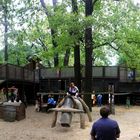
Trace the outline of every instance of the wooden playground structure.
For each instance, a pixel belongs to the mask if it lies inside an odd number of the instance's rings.
[[[33,68],[33,64],[29,64],[23,67],[15,66],[17,65],[7,64],[1,64],[0,67],[0,89],[4,87],[16,86],[19,90],[20,94],[24,94],[27,96],[27,100],[30,102],[34,102],[37,93],[52,93],[57,96],[65,93],[68,84],[72,81],[74,81],[74,69],[73,67],[57,68],[51,68],[41,67],[37,69]],[[107,100],[108,96],[108,86],[111,85],[115,86],[114,87],[115,101],[117,103],[124,103],[125,101],[126,96],[134,96],[131,98],[135,104],[139,104],[140,102],[140,86],[139,88],[140,82],[140,73],[138,70],[125,67],[117,66],[93,66],[92,72],[93,74],[93,83],[92,88],[95,93],[96,94],[100,93],[104,95],[104,100]],[[81,90],[81,94],[86,94],[82,91],[84,91],[85,72],[85,68],[83,66],[81,69],[81,74],[82,76],[81,81],[82,85]]]

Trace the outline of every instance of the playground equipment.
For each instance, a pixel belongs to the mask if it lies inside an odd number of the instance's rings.
[[[86,113],[90,122],[92,121],[91,115],[88,107],[82,99],[78,97],[78,98],[73,97],[73,96],[68,95],[62,99],[62,101],[58,104],[56,108],[51,109],[51,111],[55,111],[54,114],[53,118],[52,127],[55,127],[56,125],[57,118],[58,112],[61,112],[60,122],[62,127],[70,127],[71,125],[73,114],[74,113],[79,113],[80,115],[80,128],[84,129],[85,127],[85,113]]]

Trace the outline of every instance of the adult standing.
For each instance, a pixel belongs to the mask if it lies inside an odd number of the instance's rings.
[[[120,137],[120,129],[118,124],[117,121],[113,120],[109,118],[108,119],[109,112],[110,114],[109,108],[105,107],[102,107],[100,110],[100,112],[101,118],[94,123],[93,122],[92,128],[90,134],[91,136],[91,140],[118,140],[116,139]]]
[[[97,99],[98,106],[101,106],[102,104],[102,95],[100,94],[98,94]]]

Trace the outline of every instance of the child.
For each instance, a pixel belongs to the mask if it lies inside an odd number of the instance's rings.
[[[54,108],[56,105],[56,101],[54,99],[51,95],[48,95],[48,99],[47,104],[46,112],[48,112],[50,108]]]
[[[36,100],[35,103],[35,110],[39,112],[40,110],[41,112],[43,101],[43,97],[42,99],[41,95],[42,94],[38,95]]]
[[[128,96],[126,99],[126,107],[129,108],[130,106],[130,98]]]
[[[37,99],[35,102],[35,111],[39,112],[40,110],[39,103]]]

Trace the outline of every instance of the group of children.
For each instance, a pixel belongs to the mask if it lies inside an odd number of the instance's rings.
[[[66,95],[70,95],[73,96],[77,98],[79,95],[79,88],[78,90],[77,86],[74,86],[76,85],[72,82],[71,82],[66,93]],[[46,111],[47,113],[50,108],[54,108],[55,107],[57,103],[54,99],[52,95],[48,95],[47,103],[44,104],[46,105],[44,105],[46,109]],[[39,97],[38,95],[35,103],[35,111],[41,111],[41,107],[42,108],[44,103],[43,102],[43,96],[42,98],[40,94]]]
[[[91,98],[92,98],[92,105],[95,106],[97,102],[98,107],[99,105],[99,108],[102,104],[102,95],[100,94],[97,95],[97,98],[95,94],[93,94]]]
[[[97,105],[100,107],[102,104],[102,96],[103,95],[99,94],[96,96],[94,93],[91,97],[92,101],[92,105],[95,106],[97,102]],[[129,108],[131,104],[130,101],[130,97],[126,97],[126,108]]]
[[[9,88],[2,88],[0,91],[0,101],[3,102],[10,102],[19,101],[20,100],[19,97],[18,88],[17,88],[14,86],[13,86]]]

